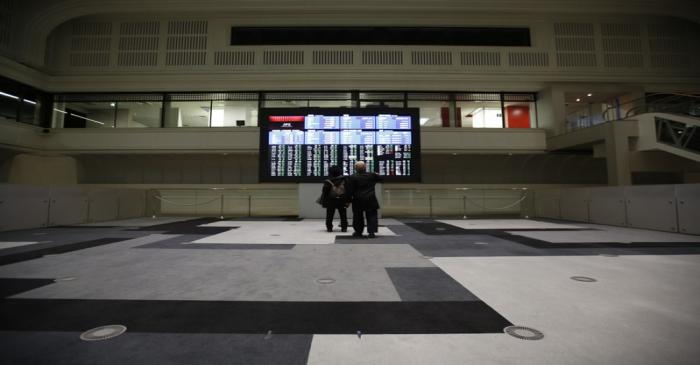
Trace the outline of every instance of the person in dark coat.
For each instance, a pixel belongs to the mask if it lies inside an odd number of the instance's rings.
[[[367,230],[369,238],[374,238],[375,234],[378,230],[378,210],[380,207],[375,192],[375,186],[377,182],[381,182],[381,178],[376,173],[366,172],[366,164],[361,161],[355,163],[355,173],[347,178],[347,194],[352,204],[354,237],[361,237],[365,226],[365,217],[367,222]]]
[[[328,232],[332,232],[334,215],[336,210],[338,211],[340,218],[340,226],[342,232],[347,232],[348,223],[347,218],[347,213],[346,209],[349,204],[348,196],[345,192],[346,188],[346,176],[342,176],[342,169],[338,166],[330,166],[329,171],[330,177],[325,181],[322,190],[322,205],[326,210],[326,227]]]

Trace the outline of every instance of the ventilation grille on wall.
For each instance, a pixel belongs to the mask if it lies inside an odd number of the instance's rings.
[[[501,94],[497,93],[462,93],[460,94],[455,94],[455,100],[458,101],[501,101]]]
[[[594,27],[591,23],[554,23],[555,48],[557,53],[557,65],[560,67],[597,67]]]
[[[115,94],[105,93],[88,93],[84,94],[80,93],[71,93],[69,94],[58,94],[54,95],[54,101],[57,102],[150,102],[158,102],[163,101],[163,93],[158,93],[145,94],[139,93],[129,94],[119,93]]]
[[[243,92],[222,92],[218,93],[177,93],[169,95],[169,101],[207,101],[211,100],[218,101],[241,101],[258,100],[258,94],[250,92],[247,93]]]
[[[503,101],[508,102],[515,102],[526,101],[531,102],[536,100],[535,98],[535,94],[531,93],[518,93],[514,94],[504,94],[503,97]]]
[[[160,22],[156,21],[146,21],[142,22],[125,22],[120,24],[118,55],[117,65],[121,66],[133,67],[150,66],[156,66],[158,54],[160,29]]]
[[[353,51],[349,50],[319,50],[317,51],[313,51],[312,56],[312,61],[314,65],[352,65],[354,60],[353,55]]]
[[[16,0],[0,0],[0,48],[6,50],[10,49],[12,35],[15,1]]]
[[[652,68],[686,68],[690,67],[689,46],[689,40],[684,26],[675,24],[649,24],[647,28],[650,53],[650,62]]]
[[[168,22],[168,34],[166,42],[166,65],[181,66],[191,66],[204,65],[206,62],[206,57],[208,26],[208,21],[204,20],[177,20]]]
[[[266,93],[262,96],[264,100],[350,100],[352,94],[348,92],[308,92],[310,93],[294,92],[290,93],[284,92],[274,92],[272,93]]]
[[[460,52],[460,60],[461,65],[466,66],[500,66],[501,62],[500,52],[484,52],[470,51]]]
[[[413,65],[452,65],[452,56],[451,52],[447,51],[411,51],[411,61]]]
[[[255,64],[255,53],[252,51],[217,51],[214,55],[214,64],[218,66],[224,66],[222,65],[231,66],[247,66]]]
[[[400,92],[359,92],[359,100],[404,100],[404,93]]]
[[[369,65],[399,65],[403,64],[403,53],[400,51],[396,51],[368,50],[366,51],[362,51],[362,64]]]
[[[446,93],[407,93],[407,99],[410,100],[423,100],[444,101],[449,101],[449,97],[450,95]]]
[[[263,56],[263,65],[304,65],[304,51],[284,51],[264,51]]]
[[[112,27],[112,22],[73,22],[71,30],[70,66],[77,67],[104,67],[109,66],[110,62]]]
[[[643,60],[641,33],[639,24],[613,24],[603,23],[601,26],[601,33],[604,56],[604,64],[606,67],[627,68],[642,68],[644,63]]]
[[[509,65],[512,67],[549,67],[549,57],[548,53],[544,52],[512,52],[508,54]]]

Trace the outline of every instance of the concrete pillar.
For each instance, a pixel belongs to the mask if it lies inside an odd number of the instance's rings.
[[[608,128],[605,141],[606,164],[608,180],[608,185],[616,186],[623,185],[631,185],[630,152],[629,138],[630,136],[626,128],[613,122],[608,124]]]
[[[565,131],[565,124],[566,114],[564,93],[561,88],[555,86],[551,86],[538,93],[537,99],[537,110],[538,124],[540,128],[546,129],[547,135],[550,136],[559,134]]]

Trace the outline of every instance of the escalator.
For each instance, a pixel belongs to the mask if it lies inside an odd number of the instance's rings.
[[[639,151],[660,150],[699,162],[700,162],[700,118],[688,115],[666,113],[662,112],[651,112],[637,115],[635,118],[638,122],[639,128],[639,139],[637,148]]]

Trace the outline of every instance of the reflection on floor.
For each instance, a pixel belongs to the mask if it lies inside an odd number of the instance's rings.
[[[143,218],[143,219],[0,233],[0,363],[119,363],[364,364],[485,364],[694,363],[700,354],[700,280],[700,236],[585,224],[523,220],[479,220],[383,219],[376,239],[359,239],[338,231],[327,233],[321,220],[275,219]],[[124,324],[128,332],[109,340],[90,342],[80,340],[81,332],[108,324]],[[531,327],[545,333],[540,341],[526,341],[504,334],[503,328],[514,325]],[[594,282],[573,281],[573,275],[594,278]]]

